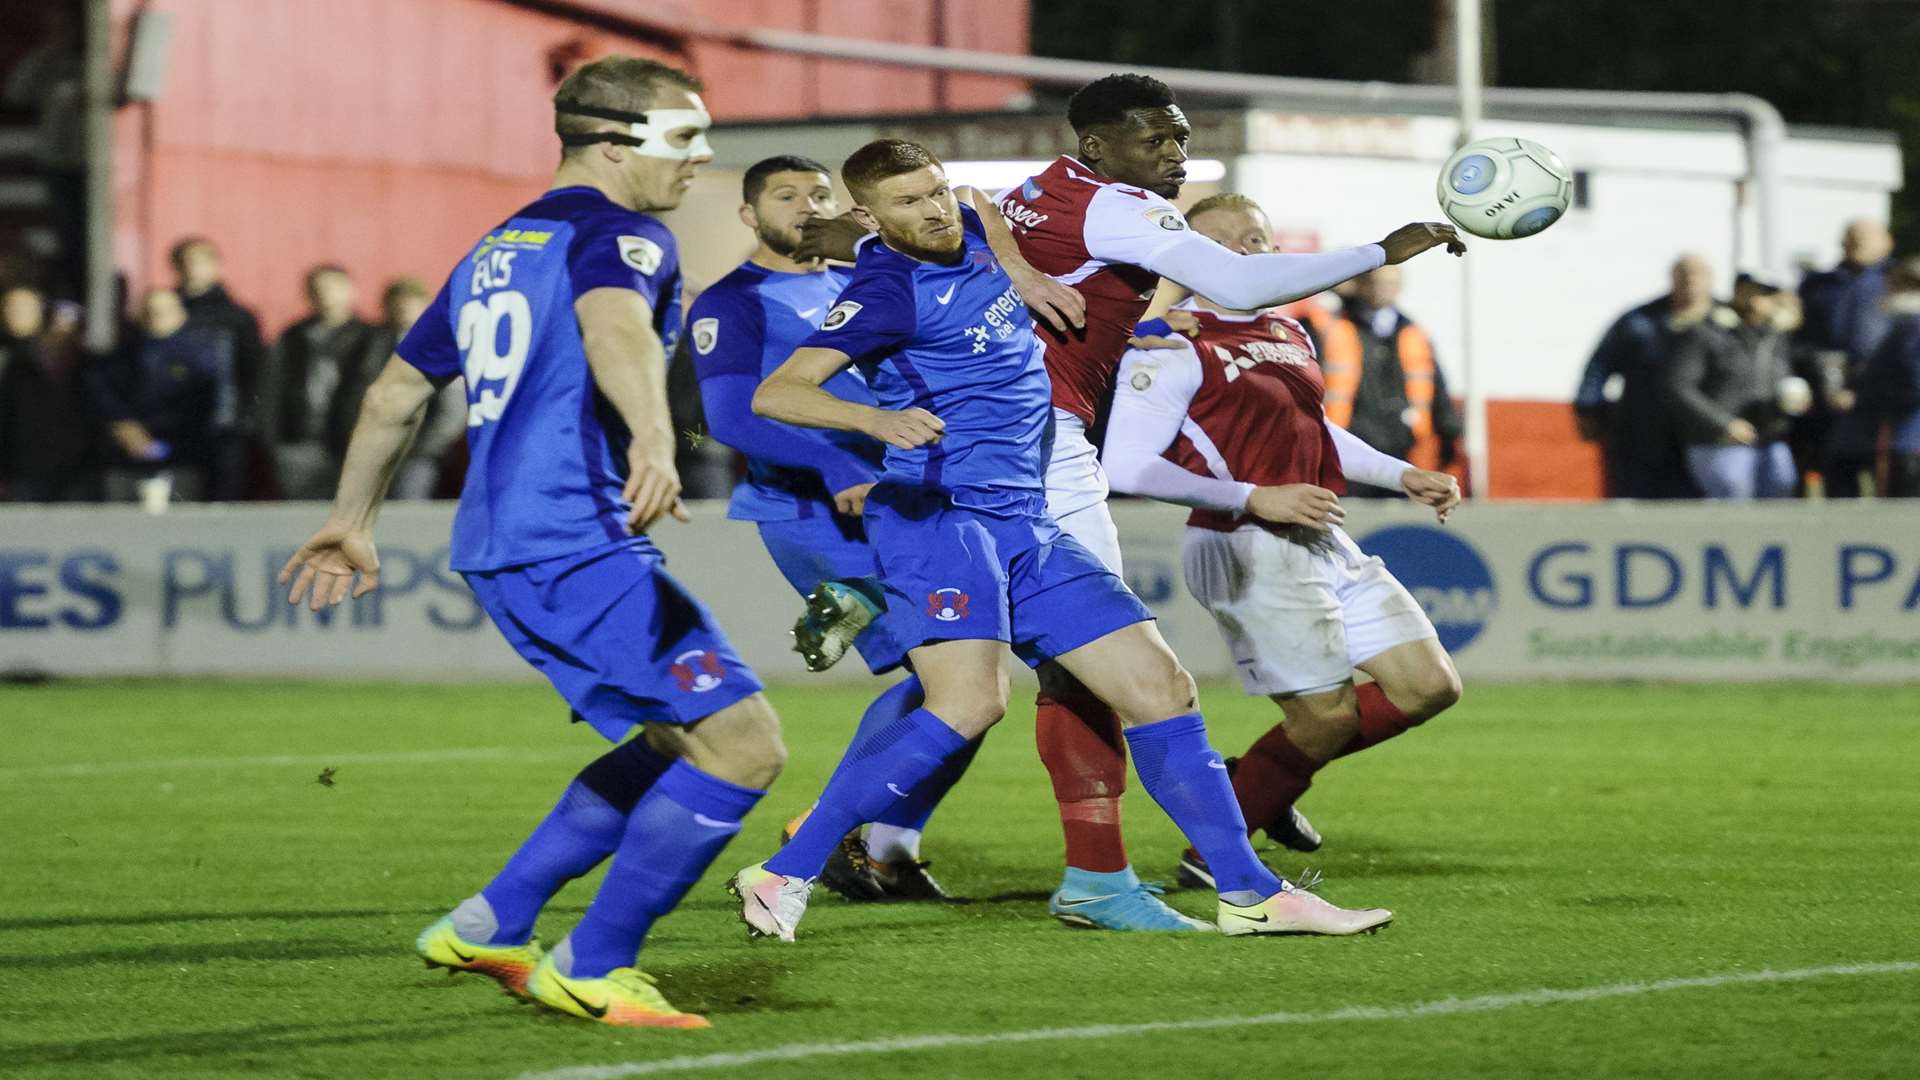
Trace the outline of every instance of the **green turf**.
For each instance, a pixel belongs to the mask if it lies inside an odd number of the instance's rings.
[[[558,723],[549,692],[530,686],[117,683],[0,690],[0,1074],[37,1076],[510,1077],[522,1072],[807,1043],[1417,1004],[1444,998],[1825,965],[1918,960],[1920,690],[1815,687],[1474,687],[1456,711],[1409,737],[1328,770],[1305,804],[1329,839],[1318,857],[1330,899],[1393,906],[1401,917],[1388,933],[1355,940],[1240,940],[1070,932],[1044,916],[1060,845],[1027,714],[1018,705],[932,828],[927,850],[948,885],[983,899],[967,907],[853,906],[821,893],[795,946],[747,941],[719,884],[730,870],[765,855],[780,820],[816,793],[863,700],[855,691],[779,690],[793,756],[787,775],[680,912],[659,926],[644,959],[675,1003],[713,1017],[707,1033],[623,1033],[513,1004],[482,978],[426,972],[410,952],[417,929],[480,885],[597,745],[590,732]],[[1909,973],[1698,989],[1454,1015],[1146,1034],[1096,1041],[1042,1041],[752,1065],[753,1077],[1290,1077],[1912,1076],[1920,1073],[1920,975]],[[1218,746],[1236,752],[1271,720],[1272,706],[1217,687],[1204,694]],[[1135,860],[1148,875],[1169,876],[1178,839],[1138,790],[1126,807]],[[541,928],[556,939],[585,906],[591,881],[564,891]],[[392,757],[449,748],[479,751],[432,764]],[[1170,899],[1203,915],[1212,898],[1188,892]]]

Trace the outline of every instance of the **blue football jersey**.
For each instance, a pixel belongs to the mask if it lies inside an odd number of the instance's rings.
[[[660,221],[617,205],[593,188],[570,187],[550,191],[487,234],[456,267],[432,304],[397,347],[398,354],[437,383],[465,375],[470,462],[453,528],[450,566],[461,571],[494,570],[628,541],[622,492],[628,430],[592,380],[574,308],[575,299],[599,287],[637,290],[653,307],[654,327],[670,352],[678,335],[680,275],[675,239]]]
[[[762,380],[787,360],[800,343],[817,330],[841,294],[848,276],[839,268],[807,273],[779,272],[746,261],[696,298],[686,317],[696,375],[743,374]],[[833,497],[817,472],[790,468],[755,458],[749,452],[747,476],[733,490],[728,517],[755,522],[787,521],[833,513]],[[851,367],[828,379],[823,388],[846,400],[871,406],[877,402],[862,373]],[[856,432],[823,431],[818,433],[842,448],[881,467],[883,444]]]
[[[963,204],[963,252],[952,265],[919,261],[878,242],[864,245],[848,284],[821,327],[801,345],[844,352],[864,374],[881,407],[892,410],[922,407],[945,422],[939,441],[911,450],[886,448],[885,480],[946,491],[955,504],[989,510],[1038,514],[1044,511],[1043,472],[1051,419],[1050,386],[1041,349],[1022,297],[990,251],[979,217]]]

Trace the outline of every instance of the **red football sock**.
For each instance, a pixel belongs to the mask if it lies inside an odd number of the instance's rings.
[[[1358,732],[1336,756],[1346,756],[1379,744],[1407,731],[1417,725],[1391,702],[1377,683],[1367,683],[1355,687],[1358,709]]]
[[[1069,866],[1095,872],[1117,872],[1129,865],[1122,838],[1120,797],[1125,788],[1126,771],[1125,744],[1120,721],[1110,708],[1090,695],[1056,698],[1043,693],[1037,697],[1036,740],[1041,760],[1049,772],[1059,805],[1066,846],[1066,861]]]
[[[1272,824],[1309,789],[1314,774],[1323,764],[1310,757],[1293,742],[1281,724],[1259,738],[1239,760],[1232,779],[1232,785],[1250,835]]]

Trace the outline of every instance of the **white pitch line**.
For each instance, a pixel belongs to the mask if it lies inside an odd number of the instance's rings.
[[[759,1050],[678,1057],[614,1065],[573,1067],[521,1074],[518,1080],[619,1080],[626,1077],[738,1067],[819,1057],[877,1054],[948,1047],[1114,1038],[1159,1033],[1353,1021],[1390,1021],[1490,1011],[1520,1006],[1574,1003],[1668,991],[1841,977],[1920,972],[1920,962],[1891,962],[1746,972],[1569,989],[1545,989],[1463,998],[1447,998],[1406,1006],[1352,1006],[1323,1012],[1283,1012],[1186,1020],[1036,1029],[985,1034],[934,1034],[855,1042],[786,1045]]]
[[[430,750],[408,752],[278,755],[243,757],[203,757],[112,762],[84,762],[61,765],[0,768],[0,782],[37,778],[82,778],[144,772],[176,772],[190,770],[297,767],[316,768],[362,765],[425,764],[448,762],[503,760],[526,761],[587,760],[590,748],[568,753],[549,751],[534,752],[518,748],[503,747]]]

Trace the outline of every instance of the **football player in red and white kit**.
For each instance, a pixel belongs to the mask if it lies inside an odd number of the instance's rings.
[[[1460,695],[1459,676],[1420,605],[1377,559],[1366,556],[1340,527],[1346,479],[1402,491],[1445,519],[1461,498],[1455,479],[1385,455],[1325,419],[1324,384],[1310,338],[1300,324],[1275,311],[1243,309],[1202,295],[1185,302],[1199,320],[1193,341],[1180,347],[1128,351],[1120,367],[1103,457],[1114,489],[1193,507],[1182,548],[1187,588],[1213,615],[1249,693],[1272,697],[1285,717],[1239,758],[1232,782],[1249,830],[1292,828],[1293,806],[1324,763],[1396,736],[1452,705]],[[1193,229],[1239,252],[1271,250],[1271,224],[1251,198],[1227,193],[1200,201],[1188,214]],[[1180,866],[1183,883],[1212,884],[1204,862],[1190,850]],[[1375,681],[1355,686],[1356,667]]]
[[[1085,329],[1069,333],[1036,328],[1046,343],[1046,365],[1053,384],[1056,435],[1046,478],[1050,517],[1117,572],[1120,568],[1119,540],[1105,502],[1109,487],[1090,433],[1105,416],[1121,357],[1161,277],[1235,308],[1260,309],[1307,297],[1384,264],[1396,264],[1433,247],[1464,250],[1450,225],[1408,224],[1377,244],[1309,255],[1229,248],[1192,229],[1171,201],[1184,183],[1190,127],[1167,85],[1146,76],[1125,74],[1104,77],[1080,89],[1069,102],[1068,119],[1079,141],[1075,151],[996,199],[1028,263],[1086,297]],[[1126,770],[1120,724],[1111,711],[1057,668],[1044,667],[1035,736],[1056,792],[1066,836],[1067,874],[1048,907],[1062,921],[1120,929],[1158,929],[1158,904],[1141,888],[1125,853],[1118,817]]]

